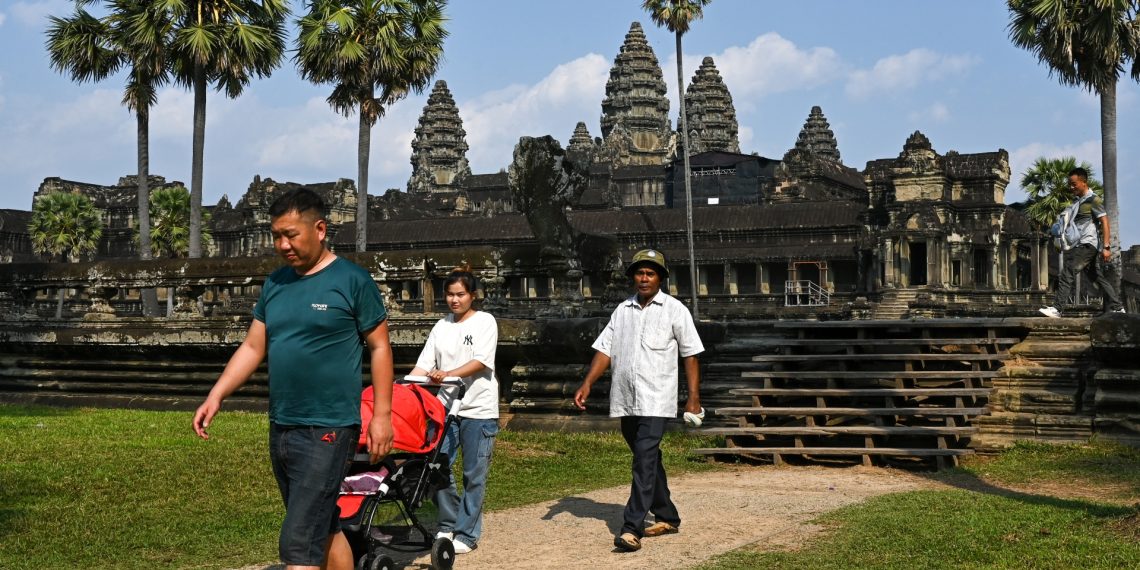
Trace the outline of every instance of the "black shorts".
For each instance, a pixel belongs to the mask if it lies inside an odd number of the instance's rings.
[[[338,499],[340,486],[346,474],[360,435],[360,426],[339,427],[283,426],[271,422],[269,433],[270,456],[273,469],[286,509],[279,540],[279,554],[282,562],[288,565],[321,566],[325,559],[325,547],[330,536],[340,531]]]

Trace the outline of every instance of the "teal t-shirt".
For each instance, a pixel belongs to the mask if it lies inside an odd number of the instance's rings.
[[[362,382],[362,358],[366,348],[362,335],[382,323],[387,315],[379,290],[367,270],[340,257],[313,275],[299,276],[291,266],[275,270],[267,279],[252,313],[254,317],[265,324],[268,342],[268,359],[270,394],[269,420],[278,424],[329,427],[359,425]]]

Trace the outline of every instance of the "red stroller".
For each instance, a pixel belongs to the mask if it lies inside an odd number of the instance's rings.
[[[357,570],[389,570],[395,568],[394,561],[382,551],[417,552],[431,549],[431,569],[451,570],[455,555],[451,539],[435,537],[416,515],[424,500],[450,484],[448,457],[440,452],[440,443],[449,423],[453,421],[465,388],[459,378],[446,378],[442,386],[454,387],[457,392],[452,413],[445,413],[443,404],[429,388],[440,388],[423,377],[409,376],[393,385],[392,418],[394,436],[393,449],[408,453],[391,454],[373,465],[366,450],[367,428],[372,416],[373,392],[370,386],[362,393],[362,432],[358,449],[342,487],[339,499],[341,526],[352,548]]]

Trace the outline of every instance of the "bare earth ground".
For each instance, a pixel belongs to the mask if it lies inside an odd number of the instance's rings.
[[[726,471],[693,474],[671,478],[669,484],[683,521],[680,534],[643,539],[643,549],[633,553],[617,553],[612,545],[613,534],[620,528],[622,511],[629,492],[628,486],[614,487],[552,501],[485,514],[483,538],[475,551],[457,557],[456,568],[500,569],[581,567],[586,568],[689,568],[719,554],[753,544],[762,549],[792,549],[821,529],[807,522],[825,512],[883,494],[941,486],[919,475],[888,469],[874,468],[778,467],[740,467]],[[413,559],[411,555],[392,556],[395,560],[411,569],[429,569],[429,557],[426,553]],[[284,567],[259,565],[240,570],[278,570]]]

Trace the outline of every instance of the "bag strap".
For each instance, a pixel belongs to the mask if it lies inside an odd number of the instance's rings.
[[[1069,226],[1073,224],[1081,204],[1085,201],[1095,196],[1095,193],[1091,191],[1077,200],[1073,205],[1068,208],[1069,214],[1066,218],[1066,223],[1062,231],[1062,235]]]

